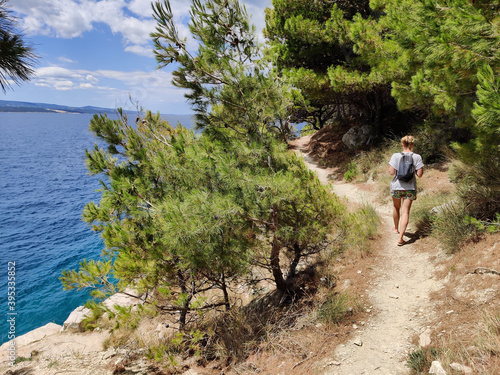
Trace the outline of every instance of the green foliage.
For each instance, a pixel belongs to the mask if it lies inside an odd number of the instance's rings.
[[[428,1],[394,0],[357,1],[353,2],[331,1],[273,0],[273,9],[266,10],[266,34],[270,42],[269,52],[275,59],[275,64],[292,85],[301,91],[294,94],[295,108],[298,117],[315,127],[322,122],[319,112],[342,118],[342,109],[355,109],[361,121],[375,125],[374,133],[382,134],[392,129],[399,133],[408,129],[408,123],[400,123],[403,111],[413,113],[422,124],[414,134],[417,139],[415,151],[422,154],[425,164],[443,160],[450,152],[448,147],[452,145],[460,159],[469,166],[459,187],[460,199],[465,203],[465,214],[480,220],[491,220],[500,210],[499,197],[500,155],[500,87],[498,50],[499,38],[497,18],[500,3],[465,0],[432,0]],[[393,111],[388,93],[388,87],[400,111],[399,115]],[[352,168],[346,173],[346,178],[352,178]]]
[[[395,106],[389,96],[388,81],[378,73],[373,74],[369,72],[369,64],[380,51],[371,51],[372,56],[364,55],[365,50],[360,39],[369,35],[370,41],[364,44],[371,44],[376,34],[381,32],[372,19],[373,13],[367,0],[351,1],[327,1],[273,0],[273,9],[266,9],[266,28],[264,32],[269,41],[270,47],[268,52],[275,60],[275,64],[292,86],[297,87],[301,92],[294,97],[294,109],[292,115],[295,122],[307,122],[317,129],[321,128],[332,119],[342,120],[353,107],[364,114],[366,120],[380,125],[383,106]]]
[[[438,350],[432,347],[428,347],[414,351],[410,353],[407,362],[408,367],[411,369],[413,374],[422,374],[427,373],[431,365],[432,361],[436,359],[439,353]]]
[[[500,78],[497,77],[490,65],[486,65],[479,70],[477,76],[479,81],[476,92],[478,99],[474,104],[474,108],[472,114],[476,120],[476,124],[474,128],[476,138],[472,141],[477,155],[484,159],[488,159],[493,155],[497,157],[500,155]]]
[[[274,75],[267,62],[262,59],[244,8],[236,1],[211,0],[204,2],[194,0],[191,6],[190,33],[199,46],[195,56],[186,48],[187,42],[178,35],[169,1],[155,3],[153,7],[158,29],[153,34],[156,57],[161,67],[175,62],[178,67],[174,74],[174,84],[189,90],[187,97],[196,110],[198,125],[206,130],[199,138],[182,127],[174,128],[149,111],[133,125],[119,108],[117,120],[95,115],[89,128],[108,148],[85,151],[89,172],[103,177],[100,203],[90,202],[84,209],[83,217],[104,239],[103,260],[83,262],[79,271],[65,271],[61,279],[66,288],[92,288],[94,296],[100,299],[131,284],[139,293],[161,289],[161,309],[179,312],[180,329],[184,329],[189,312],[230,305],[228,289],[231,283],[247,276],[251,267],[258,264],[271,270],[278,289],[285,293],[301,258],[322,250],[342,211],[341,205],[305,166],[302,160],[287,151],[284,145],[274,140],[285,135],[282,121],[287,105],[287,90]],[[133,328],[134,320],[129,311],[118,308],[116,315],[117,328],[125,322]],[[213,289],[221,290],[221,299],[208,301],[202,294]]]
[[[32,361],[32,358],[30,357],[26,357],[18,356],[14,361],[14,365],[15,365],[19,363],[28,361]]]
[[[350,315],[356,310],[358,309],[356,300],[351,296],[345,293],[331,292],[327,297],[325,302],[319,307],[318,314],[319,318],[324,322],[330,324],[340,324],[344,319]]]
[[[369,241],[375,237],[378,232],[380,221],[379,217],[374,207],[369,204],[365,203],[358,209],[346,215],[345,232],[345,240],[346,246],[359,252],[362,257],[370,252]]]
[[[444,207],[440,214],[436,216],[433,222],[433,229],[432,234],[437,237],[440,242],[444,245],[445,249],[448,253],[455,253],[467,242],[478,238],[482,231],[477,228],[466,215],[465,207],[458,202],[457,204],[451,204]]]
[[[500,158],[495,158],[490,155],[490,159],[479,158],[469,164],[456,164],[454,168],[455,182],[457,185],[457,194],[464,206],[465,214],[483,220],[493,220],[500,211]]]
[[[32,47],[27,44],[23,34],[16,29],[16,19],[11,13],[7,7],[7,0],[0,0],[0,86],[4,93],[11,86],[11,82],[19,84],[23,81],[28,81],[34,73],[34,67],[37,57],[33,51]]]
[[[92,330],[101,326],[99,323],[100,318],[102,318],[105,313],[110,314],[111,312],[101,303],[91,300],[90,300],[85,303],[86,308],[90,309],[90,315],[84,317],[81,323],[83,329],[88,330]]]
[[[92,288],[94,297],[102,298],[132,284],[139,293],[161,288],[163,309],[179,310],[182,328],[189,311],[221,306],[230,307],[228,288],[231,281],[246,277],[251,266],[257,263],[271,268],[278,288],[284,291],[288,288],[287,280],[293,278],[298,261],[323,249],[342,212],[342,206],[306,167],[301,159],[286,150],[285,145],[269,139],[264,145],[256,142],[247,143],[237,139],[222,141],[212,138],[210,134],[199,137],[181,127],[174,129],[157,116],[149,113],[135,126],[130,126],[123,114],[117,121],[98,115],[91,120],[91,130],[108,145],[107,150],[96,148],[87,154],[88,169],[103,176],[100,203],[91,202],[85,207],[83,219],[102,235],[105,246],[103,260],[82,262],[80,270],[65,271],[61,279],[65,288]],[[215,288],[222,292],[221,300],[208,302],[201,293]]]
[[[249,24],[246,9],[236,0],[224,0],[192,1],[189,28],[192,39],[199,45],[195,55],[187,48],[188,42],[186,38],[181,38],[174,22],[170,2],[166,0],[162,2],[158,1],[153,5],[154,17],[157,22],[156,31],[151,34],[155,45],[155,55],[160,67],[175,63],[178,67],[173,73],[173,84],[190,91],[185,95],[196,113],[197,127],[225,134],[230,129],[230,135],[262,141],[269,133],[280,136],[284,139],[289,136],[290,128],[286,121],[291,102],[287,99],[289,90],[274,73],[269,64],[261,55],[261,46],[257,43],[254,26]]]
[[[157,362],[163,362],[165,353],[169,352],[168,351],[168,345],[164,344],[161,345],[155,346],[153,346],[148,348],[146,354],[145,352],[145,357],[151,360],[155,360]],[[174,361],[173,356],[169,356],[169,361],[171,365],[175,365],[178,364]]]
[[[196,329],[191,329],[190,331],[178,332],[166,343],[157,346],[149,347],[145,357],[155,360],[159,362],[163,361],[166,355],[169,361],[172,366],[178,365],[174,359],[176,355],[185,355],[187,354],[199,357],[204,347],[214,333],[212,332],[202,332]]]
[[[454,154],[449,145],[454,140],[463,139],[467,139],[469,135],[468,132],[463,129],[458,128],[452,124],[447,123],[442,118],[434,116],[430,116],[419,126],[413,134],[415,139],[414,151],[422,156],[424,164],[434,163],[446,160],[449,156]]]
[[[70,290],[75,289],[80,290],[86,288],[92,288],[92,296],[95,298],[103,298],[116,292],[116,288],[111,279],[112,265],[111,260],[102,260],[97,261],[93,260],[84,260],[80,263],[80,267],[79,271],[71,270],[64,270],[60,279],[65,290]],[[95,208],[92,202],[88,206]]]
[[[417,229],[417,233],[422,236],[426,236],[432,234],[433,225],[437,215],[433,211],[434,207],[439,207],[445,205],[455,204],[453,197],[447,194],[434,195],[436,196],[426,195],[419,198],[419,204],[412,208],[411,212],[412,220]]]
[[[344,179],[349,182],[351,182],[356,178],[358,174],[358,170],[355,162],[350,162],[348,165],[347,171],[344,174]]]

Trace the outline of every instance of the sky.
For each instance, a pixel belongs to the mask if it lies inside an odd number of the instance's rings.
[[[192,110],[184,97],[184,91],[172,85],[171,80],[173,67],[158,69],[153,53],[153,44],[149,35],[155,29],[155,22],[151,15],[151,0],[8,0],[7,7],[17,19],[17,29],[22,31],[27,41],[39,57],[35,67],[35,74],[30,81],[12,85],[10,89],[0,95],[0,100],[8,100],[55,104],[79,107],[88,106],[134,109],[134,102],[147,109],[164,114],[191,114]],[[271,0],[240,0],[245,6],[263,41],[261,31],[265,26],[264,9],[271,6]],[[181,34],[188,36],[187,26],[191,1],[186,0],[170,0],[173,13]]]

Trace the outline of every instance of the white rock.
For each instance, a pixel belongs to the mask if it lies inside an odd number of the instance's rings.
[[[431,365],[431,367],[429,371],[429,374],[440,375],[447,375],[447,374],[442,365],[439,361],[433,361]]]
[[[396,295],[391,294],[390,296],[389,294],[389,297],[394,299],[398,299],[399,297]]]
[[[354,341],[353,342],[354,345],[359,346],[361,347],[363,344],[362,340],[358,338],[359,339],[357,339]]]
[[[140,298],[143,297],[138,295],[138,299],[129,295],[137,295],[137,291],[130,289],[126,289],[124,294],[120,292],[111,296],[103,302],[103,305],[110,309],[117,305],[124,307],[135,306],[139,304],[143,304],[145,302]]]
[[[469,367],[458,363],[453,362],[455,363],[450,364],[450,366],[453,370],[466,374],[471,374],[473,373],[472,368]]]
[[[33,330],[23,335],[19,336],[15,338],[15,343],[16,347],[19,347],[27,345],[33,342],[38,341],[44,338],[44,337],[59,333],[61,326],[54,323],[48,323],[48,324]],[[4,354],[4,351],[7,351],[9,347],[12,340],[5,343],[0,346],[0,353]]]
[[[83,330],[82,324],[82,321],[86,316],[91,314],[91,310],[83,306],[80,306],[73,310],[70,314],[66,320],[63,324],[61,331],[79,332]]]
[[[431,343],[431,338],[430,333],[431,335],[431,330],[428,328],[420,335],[419,340],[419,346],[422,348],[428,347]]]

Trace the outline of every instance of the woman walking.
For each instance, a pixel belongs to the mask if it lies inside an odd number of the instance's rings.
[[[389,163],[389,173],[394,176],[390,188],[391,194],[393,201],[393,214],[394,226],[393,231],[399,234],[399,239],[396,245],[401,246],[406,243],[403,239],[409,220],[409,216],[412,203],[417,197],[417,185],[416,176],[422,177],[424,164],[420,155],[412,152],[414,142],[414,138],[409,135],[401,138],[402,152],[393,154]]]

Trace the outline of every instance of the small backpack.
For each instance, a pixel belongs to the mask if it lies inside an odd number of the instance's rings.
[[[414,167],[412,154],[402,153],[402,157],[399,163],[398,169],[397,172],[397,179],[402,182],[409,182],[413,179],[415,172],[415,167]]]

